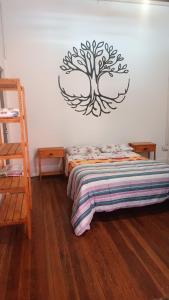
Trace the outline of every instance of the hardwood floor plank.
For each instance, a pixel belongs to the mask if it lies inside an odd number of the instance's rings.
[[[112,213],[99,213],[95,215],[91,225],[91,230],[86,232],[80,237],[75,236],[70,222],[72,202],[66,195],[67,180],[63,176],[45,177],[40,181],[36,179],[32,179],[33,206],[32,213],[32,240],[30,241],[25,237],[23,225],[0,228],[0,300],[101,300],[151,300],[169,297],[169,208],[167,203],[144,208],[120,210]]]
[[[48,270],[51,278],[50,282],[51,288],[53,291],[53,299],[56,299],[56,296],[61,299],[66,299],[67,290],[69,287],[65,280],[65,276],[72,278],[70,274],[71,269],[69,265],[67,267],[69,260],[67,257],[67,253],[65,245],[65,239],[63,229],[61,225],[61,221],[57,218],[55,223],[55,215],[53,215],[53,211],[57,212],[52,204],[57,203],[56,201],[60,201],[56,195],[53,195],[53,189],[51,185],[49,185],[49,190],[48,197],[50,197],[50,201],[46,207],[46,233],[48,249],[48,264],[49,268]],[[76,296],[74,295],[74,289],[70,289],[71,292],[73,292],[72,297]],[[56,225],[59,225],[58,230],[57,229]],[[45,198],[48,195],[44,194]],[[57,234],[58,231],[59,237]],[[72,287],[72,282],[71,285]]]
[[[101,286],[105,296],[105,299],[124,299],[127,292],[128,296],[134,299],[140,299],[136,290],[131,287],[131,283],[126,271],[125,266],[118,250],[112,240],[110,240],[108,235],[104,231],[100,223],[93,233],[88,233],[88,259],[92,268],[97,276],[97,280],[99,280]],[[102,238],[100,238],[100,229],[102,233]],[[83,242],[87,248],[86,241]],[[103,240],[104,242],[104,249],[103,246]],[[93,252],[95,255],[93,256]]]
[[[142,299],[146,300],[154,298],[154,294],[160,297],[160,294],[154,283],[149,276],[144,267],[140,262],[136,255],[135,256],[133,252],[127,243],[122,238],[119,233],[118,226],[118,222],[114,222],[115,224],[110,223],[103,227],[103,231],[107,232],[109,236],[108,244],[113,243],[113,248],[117,248],[115,253],[114,258],[117,264],[117,269],[119,265],[118,273],[118,277],[120,280],[120,282],[125,282],[125,285],[122,287],[123,291],[122,299],[126,299],[127,297],[133,299],[137,299],[141,300]]]
[[[24,300],[31,299],[30,295],[31,287],[31,244],[30,239],[29,241],[25,235],[25,239],[22,245],[21,256],[21,260],[19,273],[19,277],[18,296],[18,300],[20,299]],[[23,232],[22,234],[22,241],[23,239]]]
[[[131,220],[132,225],[137,228],[137,229],[142,236],[144,236],[144,238],[146,241],[156,253],[165,264],[169,266],[169,258],[168,260],[169,254],[169,248],[167,247],[166,246],[166,241],[168,241],[169,243],[169,236],[167,233],[166,229],[165,229],[158,224],[158,216],[155,217],[157,218],[147,218],[146,220],[146,224],[142,218],[139,218]],[[160,248],[159,245],[159,236],[161,237],[160,244]],[[150,238],[151,235],[151,240]]]
[[[13,238],[12,248],[10,260],[10,264],[8,272],[8,277],[6,289],[6,293],[5,300],[18,299],[19,284],[20,282],[19,277],[20,279],[21,256],[23,244],[23,236],[21,236],[20,226],[15,226],[15,232]],[[15,298],[14,296],[15,294]]]
[[[130,225],[132,224],[128,222],[127,225],[130,230],[132,233],[134,237],[142,246],[146,251],[148,254],[152,259],[158,266],[158,267],[165,276],[169,279],[169,269],[167,265],[163,263],[163,262],[153,249],[152,250],[150,243],[146,241],[144,237],[142,237],[138,230],[134,228],[134,226]]]
[[[40,182],[37,182],[37,184],[33,185],[33,199],[32,222],[32,248],[31,255],[32,253],[31,268],[31,289],[30,296],[32,300],[40,299],[44,300],[49,299],[49,286],[47,274],[48,264],[47,258],[46,243],[45,238],[46,238],[44,225],[45,221],[45,211],[46,207],[45,206],[47,199],[42,198],[43,192],[41,188]]]
[[[118,230],[119,237],[121,236],[132,252],[137,258],[143,267],[150,277],[150,278],[155,285],[157,287],[152,289],[153,290],[158,294],[161,293],[161,297],[165,295],[166,295],[167,290],[166,292],[164,292],[163,283],[165,287],[165,289],[168,285],[168,278],[165,277],[163,273],[161,273],[159,269],[157,264],[153,261],[151,256],[147,253],[147,249],[143,247],[143,245],[138,242],[133,236],[127,225],[128,222],[121,220],[115,226]],[[154,295],[154,299],[160,297],[156,295],[156,298]],[[132,261],[131,260],[131,265],[133,265]],[[149,281],[150,280],[146,281],[149,282]]]
[[[8,285],[9,279],[11,276],[10,269],[12,261],[11,260],[12,255],[13,251],[13,246],[15,242],[14,238],[15,236],[15,228],[5,228],[5,227],[0,229],[0,294],[1,300],[5,300],[9,299],[8,296]],[[17,297],[15,297],[17,294],[17,287],[14,293],[12,299],[17,299]]]
[[[58,217],[62,216],[61,219],[62,226],[61,226],[64,230],[63,234],[61,235],[65,237],[63,245],[60,249],[66,249],[66,247],[69,254],[71,269],[72,267],[73,276],[71,280],[74,278],[74,284],[79,283],[78,287],[77,288],[80,299],[103,299],[105,298],[100,298],[100,293],[102,293],[95,278],[93,280],[93,274],[91,274],[90,270],[90,266],[88,265],[88,261],[86,261],[86,254],[83,249],[82,246],[82,242],[79,244],[80,241],[78,237],[75,237],[72,231],[72,229],[70,225],[70,215],[66,213],[64,205],[64,201],[59,201],[59,206]],[[60,184],[57,189],[57,191],[55,186],[55,194],[59,195],[59,200],[61,200],[63,196],[63,188],[61,188]],[[76,268],[74,268],[74,262],[76,262]],[[86,273],[88,279],[86,283]],[[91,286],[91,290],[89,287],[87,286]]]

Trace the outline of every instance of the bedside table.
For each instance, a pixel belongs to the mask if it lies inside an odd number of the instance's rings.
[[[48,148],[38,148],[37,152],[38,156],[39,164],[39,172],[40,180],[43,175],[51,175],[64,174],[64,163],[65,151],[63,147],[50,147]],[[44,159],[48,159],[51,158],[61,158],[62,160],[62,169],[58,171],[57,171],[48,172],[42,171],[42,160]]]
[[[153,152],[154,154],[154,161],[156,158],[156,144],[151,142],[132,142],[134,143],[129,143],[129,147],[130,146],[133,148],[134,152],[141,153],[147,153],[148,155],[149,160],[150,158],[150,153]]]

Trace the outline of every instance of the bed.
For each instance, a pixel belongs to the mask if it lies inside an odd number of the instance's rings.
[[[70,171],[67,189],[68,196],[73,200],[73,204],[71,221],[74,231],[77,236],[82,235],[85,231],[90,229],[90,224],[95,212],[108,212],[117,210],[123,208],[144,206],[163,202],[169,198],[169,165],[164,163],[152,160],[149,160],[135,153],[129,149],[124,151],[113,151],[102,156],[103,160],[100,157],[100,153],[93,154],[93,160],[90,155],[87,156],[91,159],[87,160],[86,154],[67,154],[71,156],[67,160],[67,167]],[[80,159],[71,159],[75,157]]]

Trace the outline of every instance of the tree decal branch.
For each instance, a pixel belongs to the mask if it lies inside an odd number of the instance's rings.
[[[88,96],[80,95],[69,95],[61,84],[60,76],[58,76],[58,82],[61,93],[68,105],[77,111],[81,112],[85,115],[93,114],[96,117],[100,117],[102,113],[109,114],[113,110],[117,108],[117,104],[123,102],[127,94],[129,87],[130,83],[130,79],[128,79],[127,87],[121,92],[119,91],[117,97],[109,97],[105,95],[102,95],[99,89],[99,81],[103,75],[107,74],[112,77],[116,74],[126,74],[130,71],[127,68],[127,64],[123,64],[122,62],[124,59],[112,45],[110,46],[103,41],[97,43],[94,39],[93,42],[86,41],[86,43],[81,43],[81,49],[73,48],[72,54],[69,50],[67,55],[63,59],[63,65],[59,68],[68,75],[72,72],[79,71],[87,75],[89,80],[90,87],[90,91]]]

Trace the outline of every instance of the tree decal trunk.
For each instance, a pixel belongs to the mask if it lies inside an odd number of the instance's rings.
[[[88,96],[80,95],[72,95],[68,94],[62,84],[61,86],[61,79],[58,75],[58,82],[61,93],[65,100],[75,111],[80,112],[84,115],[89,115],[91,114],[98,118],[102,113],[109,114],[113,110],[117,108],[117,104],[123,102],[127,94],[129,88],[130,80],[129,76],[126,74],[130,72],[127,68],[127,64],[123,64],[121,63],[124,59],[113,47],[102,41],[97,43],[96,43],[95,39],[91,44],[88,40],[86,43],[81,43],[81,47],[79,50],[74,46],[72,53],[68,50],[68,55],[65,56],[63,60],[63,65],[59,68],[69,76],[70,72],[79,71],[87,75],[89,80],[90,87],[90,91]],[[104,95],[100,92],[99,85],[100,79],[106,74],[113,78],[114,74],[120,75],[125,73],[127,77],[127,84],[122,91],[118,91],[116,98]]]

